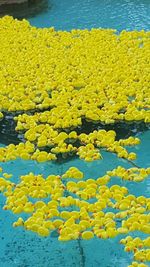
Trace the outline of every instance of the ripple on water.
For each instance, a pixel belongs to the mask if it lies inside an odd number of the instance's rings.
[[[50,8],[35,17],[29,19],[32,25],[39,27],[48,27],[53,26],[57,29],[67,30],[71,30],[73,28],[88,28],[97,27],[110,28],[114,28],[120,31],[124,29],[131,30],[139,30],[143,29],[148,30],[150,29],[150,21],[149,17],[150,11],[150,1],[146,0],[127,0],[123,1],[115,0],[114,1],[108,0],[77,0],[79,1],[66,0],[62,1],[58,0],[49,0],[49,4]]]

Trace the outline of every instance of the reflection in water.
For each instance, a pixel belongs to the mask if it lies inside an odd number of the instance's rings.
[[[25,17],[33,17],[39,13],[46,11],[50,6],[50,2],[47,0],[28,0],[23,2],[19,4],[17,2],[20,2],[16,0],[16,2],[17,3],[9,4],[2,4],[0,7],[0,15],[1,17],[5,15],[9,15],[14,17],[18,19],[21,19]]]

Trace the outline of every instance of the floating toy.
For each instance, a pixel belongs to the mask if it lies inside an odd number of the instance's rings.
[[[128,151],[128,146],[137,146],[140,142],[139,138],[131,136],[125,139],[119,139],[116,132],[110,127],[116,123],[122,122],[126,124],[143,122],[149,126],[150,120],[149,67],[147,56],[149,52],[149,41],[150,33],[143,31],[122,32],[117,35],[113,29],[74,30],[70,32],[57,31],[53,28],[45,29],[37,29],[31,26],[26,20],[19,21],[7,16],[0,19],[0,39],[4,41],[0,43],[0,50],[3,51],[1,58],[0,88],[0,119],[5,118],[5,113],[11,113],[16,124],[15,130],[22,135],[22,142],[16,145],[12,144],[0,148],[0,161],[4,162],[18,158],[25,160],[35,160],[40,163],[58,159],[60,155],[64,158],[75,155],[88,162],[102,159],[103,150],[112,153],[130,162],[136,160],[136,153]],[[109,182],[115,177],[135,183],[139,183],[149,178],[150,168],[140,168],[136,167],[127,169],[119,166],[99,177],[87,179],[82,171],[75,167],[71,167],[62,175],[50,175],[45,178],[42,174],[35,174],[31,172],[25,175],[20,175],[18,184],[13,182],[14,177],[0,168],[1,175],[0,180],[0,190],[6,199],[4,210],[9,210],[15,214],[18,219],[13,223],[13,227],[22,227],[28,231],[32,231],[42,237],[47,237],[56,232],[60,241],[66,241],[80,239],[89,240],[93,238],[109,239],[118,236],[127,235],[135,231],[139,231],[149,236],[144,239],[127,236],[119,242],[125,246],[124,251],[133,253],[134,261],[130,266],[145,267],[150,258],[150,242],[149,238],[150,230],[149,220],[150,201],[148,197],[131,195],[126,186],[114,185],[110,186]]]
[[[12,113],[17,124],[15,129],[24,136],[24,143],[14,146],[8,146],[0,149],[0,161],[14,160],[19,157],[25,160],[36,159],[39,163],[51,160],[55,160],[61,155],[65,157],[76,154],[87,162],[102,159],[101,149],[116,153],[119,158],[124,158],[130,161],[137,159],[134,152],[128,152],[125,146],[136,145],[140,142],[138,138],[130,136],[130,138],[117,140],[115,131],[111,130],[107,131],[103,129],[91,131],[87,134],[84,131],[82,126],[89,123],[100,124],[104,129],[107,124],[111,125],[117,122],[126,122],[127,124],[131,122],[139,123],[141,121],[147,124],[150,124],[150,100],[149,93],[147,89],[149,82],[149,76],[145,67],[148,63],[146,58],[149,51],[149,32],[139,31],[134,31],[130,32],[122,31],[119,35],[113,30],[106,29],[78,30],[69,32],[55,31],[54,28],[40,29],[32,27],[27,20],[18,21],[8,16],[6,16],[0,19],[0,36],[3,41],[0,45],[0,48],[3,53],[2,59],[1,84],[0,99],[1,97],[0,114],[1,119],[6,111]],[[15,49],[15,56],[11,55]],[[31,57],[31,51],[35,56]]]

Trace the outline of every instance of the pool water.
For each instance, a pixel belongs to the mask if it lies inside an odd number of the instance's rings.
[[[13,228],[12,224],[18,216],[14,215],[9,211],[2,211],[2,206],[4,205],[5,199],[0,195],[1,212],[0,215],[0,224],[1,234],[0,232],[1,245],[0,262],[2,267],[61,267],[109,267],[113,266],[118,267],[126,267],[132,262],[132,254],[124,252],[123,247],[119,244],[119,240],[124,237],[124,235],[111,239],[103,240],[95,238],[89,241],[84,240],[67,242],[61,242],[57,240],[57,236],[42,238],[31,232],[25,231],[21,228]],[[99,176],[104,174],[108,169],[112,169],[119,165],[126,167],[132,167],[129,163],[124,160],[118,158],[111,153],[103,152],[104,160],[87,163],[78,159],[68,161],[62,164],[52,163],[38,163],[31,161],[16,160],[1,164],[4,170],[14,174],[14,181],[18,181],[19,175],[24,175],[31,171],[36,173],[40,173],[45,175],[52,174],[63,174],[70,166],[76,166],[86,174],[86,178],[96,178]],[[147,167],[150,166],[150,150],[147,150],[147,146],[150,140],[150,131],[147,131],[139,135],[141,140],[141,144],[133,149],[138,155],[136,162],[139,166]],[[145,197],[149,197],[150,187],[150,181],[147,179],[140,183],[124,182],[120,182],[120,180],[114,178],[110,184],[117,184],[128,187],[130,193],[138,196],[144,193]],[[141,233],[140,237],[145,237]],[[137,236],[135,232],[133,236]]]
[[[0,203],[1,207],[0,218],[0,266],[3,267],[126,267],[132,262],[132,254],[124,252],[123,247],[119,243],[121,236],[114,239],[102,240],[95,238],[89,241],[80,240],[68,242],[59,242],[56,235],[46,238],[42,238],[31,232],[25,231],[21,228],[13,228],[12,224],[16,219],[17,216],[8,211],[3,211],[2,208],[6,200],[0,194]],[[53,26],[59,30],[70,30],[73,28],[90,28],[95,27],[110,28],[114,28],[121,32],[122,29],[133,30],[142,30],[140,29],[150,30],[150,1],[146,0],[118,1],[114,0],[80,0],[76,1],[68,0],[51,0],[47,11],[29,19],[30,23],[37,27],[48,27]],[[13,174],[14,181],[18,181],[19,175],[23,175],[30,172],[39,173],[46,175],[51,174],[62,174],[71,166],[77,167],[86,174],[86,178],[96,178],[104,174],[108,169],[112,169],[119,165],[127,167],[133,167],[130,163],[124,160],[118,158],[114,155],[110,153],[102,152],[104,160],[87,163],[78,159],[74,159],[60,163],[37,163],[33,161],[28,161],[18,160],[0,164],[6,172]],[[137,153],[136,165],[144,167],[150,167],[150,150],[148,149],[150,142],[150,129],[139,134],[141,141],[140,145],[131,149]],[[143,194],[148,198],[150,195],[150,181],[147,179],[140,183],[122,182],[114,178],[110,184],[120,184],[128,187],[130,193],[138,196]],[[0,144],[2,147],[5,144]]]
[[[49,6],[47,11],[29,19],[32,25],[39,27],[48,27],[53,26],[59,30],[70,30],[74,28],[81,28],[79,29],[96,27],[97,28],[111,28],[116,29],[120,31],[124,29],[129,30],[139,30],[143,29],[148,30],[150,29],[150,0],[87,0],[74,0],[76,1],[68,0],[48,0]]]

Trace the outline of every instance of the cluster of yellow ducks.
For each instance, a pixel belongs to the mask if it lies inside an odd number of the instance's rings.
[[[140,231],[145,234],[150,235],[150,199],[143,196],[137,197],[129,193],[127,187],[116,185],[108,186],[111,176],[118,175],[122,167],[109,171],[104,175],[95,179],[86,179],[82,171],[75,167],[70,167],[62,176],[58,175],[50,175],[45,178],[41,174],[35,175],[31,172],[26,175],[20,176],[20,183],[11,182],[12,175],[7,173],[3,173],[0,179],[0,189],[6,198],[6,204],[3,210],[10,210],[15,214],[25,213],[30,215],[25,221],[23,217],[19,217],[17,221],[12,224],[15,227],[21,226],[28,230],[35,232],[39,235],[44,237],[49,236],[52,231],[57,231],[59,241],[64,241],[75,240],[80,238],[88,240],[95,237],[104,239],[113,238],[121,234],[127,234],[134,231]],[[138,237],[134,239],[130,235],[119,242],[125,245],[125,251],[130,252],[134,251],[134,259],[138,262],[145,262],[150,261],[150,250],[146,247],[150,247],[150,237],[142,240]],[[131,168],[122,170],[131,176],[137,173],[144,176],[150,175],[150,168],[145,169]],[[142,263],[138,265],[131,264],[130,266],[147,266]],[[147,250],[142,250],[144,246]],[[110,207],[112,211],[109,211]]]
[[[125,245],[125,251],[129,252],[132,251],[134,252],[134,259],[137,261],[141,261],[145,262],[145,261],[149,262],[150,260],[150,236],[145,239],[142,240],[142,239],[138,237],[134,238],[130,236],[128,236],[124,239],[120,240],[120,243],[124,245]],[[143,267],[148,266],[143,263],[139,264],[138,262],[134,262],[128,267],[135,266],[139,267],[139,266]],[[142,249],[145,248],[147,249]]]
[[[16,123],[16,130],[23,135],[24,141],[16,145],[12,144],[0,148],[0,162],[14,160],[19,157],[25,160],[35,160],[39,162],[57,160],[59,153],[64,157],[75,154],[86,161],[90,161],[102,159],[101,150],[116,153],[118,157],[131,161],[136,159],[136,154],[127,150],[126,146],[138,145],[140,142],[139,138],[130,136],[126,139],[118,139],[114,130],[101,129],[90,131],[88,135],[82,130],[83,122],[99,125],[113,124],[119,122],[133,123],[138,122],[150,123],[150,89],[149,55],[150,32],[140,31],[122,31],[119,35],[113,30],[107,29],[73,30],[69,32],[63,31],[57,31],[53,28],[39,29],[32,27],[27,20],[19,21],[7,16],[0,19],[0,49],[0,120],[4,117],[7,112],[11,113]],[[8,180],[14,177],[0,169],[2,173],[0,180],[0,190],[6,198],[6,204],[3,210],[11,210],[14,214],[27,213],[30,217],[25,220],[22,215],[13,225],[14,227],[21,226],[44,237],[48,236],[55,230],[60,241],[67,241],[81,238],[86,240],[96,237],[104,239],[112,238],[122,234],[127,234],[134,231],[140,231],[147,235],[150,235],[150,199],[143,196],[137,197],[129,193],[127,188],[117,185],[109,186],[108,184],[112,177],[118,177],[123,180],[140,182],[149,177],[150,173],[150,168],[140,168],[136,167],[128,169],[119,166],[96,179],[87,179],[78,168],[72,167],[61,176],[57,175],[50,175],[45,178],[42,174],[36,175],[32,173],[20,176],[20,182],[17,184]],[[134,260],[130,266],[146,267],[150,257],[150,241],[149,237],[143,240],[128,236],[120,241],[125,247],[125,251],[134,253]]]
[[[4,162],[9,160],[13,160],[19,157],[25,160],[31,159],[40,162],[44,162],[50,160],[57,160],[57,154],[62,154],[64,158],[64,156],[75,152],[80,158],[90,162],[90,161],[97,160],[103,158],[100,152],[100,148],[104,149],[110,152],[116,153],[118,157],[123,158],[129,160],[136,160],[136,153],[132,152],[128,152],[124,146],[128,146],[135,145],[139,144],[140,140],[136,137],[130,137],[126,139],[121,139],[118,141],[115,140],[115,131],[109,130],[110,131],[103,130],[93,131],[88,135],[83,133],[79,135],[74,131],[73,131],[68,134],[64,132],[57,133],[57,131],[53,132],[49,130],[49,126],[47,127],[38,127],[28,130],[24,136],[28,140],[17,145],[11,144],[6,147],[0,148],[0,161]],[[81,144],[78,148],[70,143],[70,144],[66,144],[69,139],[69,142],[74,142],[78,140]],[[49,148],[51,145],[50,152],[43,151],[44,147],[44,143]],[[42,142],[47,139],[47,144]],[[33,135],[35,139],[33,140]],[[37,144],[35,143],[37,139]]]
[[[16,130],[22,133],[27,142],[27,149],[24,143],[17,147],[9,147],[0,151],[0,160],[5,161],[19,156],[25,159],[35,159],[40,162],[50,160],[55,160],[58,154],[68,155],[77,154],[82,159],[89,161],[96,160],[102,158],[99,148],[106,148],[106,150],[117,153],[119,157],[126,158],[133,161],[136,157],[135,153],[130,153],[122,146],[131,145],[139,143],[138,138],[131,137],[127,140],[115,141],[115,132],[102,130],[94,131],[89,134],[82,133],[77,135],[77,128],[82,128],[83,121],[95,123],[108,124],[113,124],[119,121],[124,121],[128,122],[139,121],[150,122],[150,95],[149,82],[150,78],[149,69],[149,61],[147,57],[149,50],[149,42],[150,32],[138,31],[129,32],[123,31],[117,35],[114,30],[98,29],[87,30],[55,31],[54,28],[40,29],[31,26],[27,20],[18,21],[12,17],[6,16],[0,20],[0,39],[4,41],[0,43],[0,61],[2,67],[0,71],[0,97],[1,101],[0,106],[0,117],[2,118],[4,112],[21,113],[14,117],[17,123]],[[49,153],[41,151],[46,147],[49,149]]]

